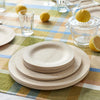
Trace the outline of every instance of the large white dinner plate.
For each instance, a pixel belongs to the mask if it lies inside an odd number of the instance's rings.
[[[48,81],[53,80],[60,79],[68,76],[72,74],[78,70],[81,64],[81,59],[79,55],[75,52],[75,60],[74,64],[69,67],[63,71],[55,73],[45,74],[47,73],[43,74],[45,73],[41,73],[31,70],[30,70],[26,67],[25,66],[23,63],[23,59],[22,55],[25,48],[24,48],[20,50],[14,55],[13,60],[14,63],[15,61],[15,65],[18,70],[23,74],[37,80],[50,80]]]
[[[86,9],[90,12],[91,16],[99,17],[100,19],[100,4],[99,6],[96,6],[92,7]]]
[[[44,41],[46,42],[40,42],[30,46],[26,47],[23,54],[23,58],[27,67],[28,68],[32,70],[45,73],[58,72],[64,70],[74,63],[74,56],[73,51],[69,46],[64,43],[60,42],[48,41]]]
[[[13,39],[14,39],[15,35],[15,32],[10,28],[6,26],[2,25],[0,25],[0,46],[4,45],[8,43]]]
[[[90,61],[88,55],[80,49],[73,46],[71,46],[76,53],[77,51],[77,55],[78,53],[82,59],[82,64],[78,71],[73,74],[70,76],[59,80],[51,81],[41,81],[29,78],[30,77],[27,77],[19,72],[17,69],[13,60],[14,58],[14,57],[13,55],[9,62],[9,66],[8,64],[10,74],[13,79],[17,82],[27,87],[35,89],[44,90],[52,90],[59,89],[71,86],[79,82],[80,81],[88,74],[90,66]]]

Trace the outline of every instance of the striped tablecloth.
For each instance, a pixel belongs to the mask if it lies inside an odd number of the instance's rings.
[[[92,51],[88,48],[80,48],[83,50],[87,53],[90,58],[91,64],[90,70],[86,78],[77,84],[71,87],[65,88],[60,90],[50,91],[43,91],[32,89],[27,88],[17,83],[10,77],[8,69],[8,64],[9,60],[14,53],[20,49],[26,46],[39,42],[47,40],[54,41],[60,41],[68,43],[73,45],[72,41],[71,34],[67,28],[66,30],[65,24],[70,16],[71,16],[71,13],[70,12],[63,14],[58,13],[57,10],[56,5],[55,7],[51,7],[43,6],[43,3],[47,1],[45,0],[6,0],[6,12],[1,14],[0,15],[0,20],[2,20],[4,25],[5,25],[11,28],[16,32],[16,36],[14,40],[11,42],[1,47],[0,48],[0,92],[9,93],[15,95],[27,97],[36,99],[37,100],[100,100],[100,53],[96,53]],[[23,37],[21,34],[20,26],[18,20],[18,16],[15,11],[15,6],[18,4],[24,4],[26,5],[28,9],[33,10],[35,15],[34,19],[34,34],[30,37]],[[44,11],[48,11],[51,17],[49,22],[45,23],[42,23],[39,18],[40,13]]]

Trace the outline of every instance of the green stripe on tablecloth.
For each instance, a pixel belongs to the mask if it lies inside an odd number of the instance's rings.
[[[68,95],[70,88],[64,88],[64,89],[52,91],[48,97],[49,100],[67,100]]]
[[[93,0],[95,1],[99,3],[100,3],[100,0]]]
[[[14,80],[11,78],[9,74],[0,73],[0,91],[5,92],[9,90],[12,86],[14,84]]]
[[[26,37],[26,38],[21,45],[24,46],[26,46],[34,44],[38,42],[41,42],[45,40],[43,39],[39,39],[30,37]]]
[[[100,91],[90,89],[84,88],[83,88],[81,92],[78,100],[100,100]]]
[[[20,36],[15,36],[14,40],[9,43],[19,45],[23,43],[23,41],[27,38]]]

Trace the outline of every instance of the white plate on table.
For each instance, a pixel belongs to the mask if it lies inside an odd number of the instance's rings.
[[[82,65],[80,66],[79,70],[75,72],[75,73],[70,76],[59,80],[51,81],[41,81],[29,78],[30,77],[27,77],[19,72],[16,67],[14,61],[14,57],[13,55],[11,59],[10,59],[8,67],[9,69],[10,74],[15,81],[27,87],[35,89],[44,90],[54,90],[63,88],[71,86],[79,82],[80,81],[88,74],[90,66],[90,61],[88,55],[80,49],[76,47],[72,46],[71,46],[74,51],[78,53],[77,54],[81,57],[82,61]]]
[[[30,46],[26,47],[26,48],[23,52],[23,58],[25,62],[25,64],[27,67],[28,68],[35,71],[40,72],[47,73],[58,72],[64,70],[74,63],[74,57],[73,50],[67,45],[65,43],[53,41],[46,41],[44,42],[40,42]]]
[[[2,25],[0,25],[0,46],[2,46],[8,43],[12,40],[13,40],[15,36],[15,32],[10,28],[6,26]]]
[[[67,77],[72,74],[78,70],[81,64],[81,59],[79,55],[75,52],[75,60],[74,64],[73,64],[63,71],[59,72],[46,74],[47,73],[40,73],[29,69],[24,65],[23,60],[23,56],[22,58],[23,51],[26,49],[24,48],[20,50],[14,55],[13,60],[14,63],[15,61],[15,65],[18,70],[23,74],[31,78],[38,80],[49,80],[47,81],[60,79],[66,77]]]

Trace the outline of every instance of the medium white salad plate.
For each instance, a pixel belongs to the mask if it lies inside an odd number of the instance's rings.
[[[23,52],[23,58],[25,62],[25,64],[27,67],[28,68],[35,71],[39,72],[48,73],[54,72],[58,72],[62,70],[64,70],[70,66],[74,63],[74,56],[73,51],[69,46],[64,43],[60,42],[48,41],[44,41],[46,42],[40,42],[30,46],[26,47],[24,51]]]

